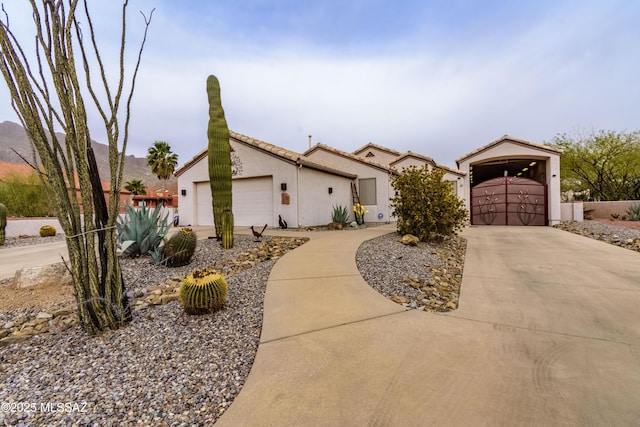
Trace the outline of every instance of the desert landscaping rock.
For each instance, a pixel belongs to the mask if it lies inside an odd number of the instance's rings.
[[[606,222],[592,221],[586,221],[582,222],[562,222],[554,227],[570,232],[618,246],[631,250],[640,252],[640,229],[635,229],[607,224]],[[638,222],[631,222],[632,224]]]
[[[459,298],[466,247],[466,241],[458,236],[436,243],[416,242],[415,246],[404,244],[397,234],[391,233],[363,243],[357,252],[356,259],[359,271],[367,283],[387,298],[408,308],[418,309],[427,311],[446,312],[457,308]]]
[[[134,320],[131,325],[90,338],[78,326],[73,307],[49,308],[38,317],[39,312],[12,313],[12,317],[2,322],[9,334],[1,340],[0,357],[0,402],[68,402],[86,405],[86,412],[67,414],[45,413],[2,413],[5,425],[39,425],[56,426],[79,425],[211,425],[227,408],[242,387],[253,363],[261,331],[264,293],[269,272],[279,257],[308,240],[296,238],[265,238],[261,244],[246,236],[236,236],[234,248],[225,252],[215,240],[200,241],[191,265],[174,269],[150,265],[148,258],[122,259],[122,265],[127,291],[139,296],[132,301]],[[213,265],[228,272],[229,295],[224,307],[213,315],[191,316],[185,314],[176,299],[181,277],[195,269]],[[149,297],[158,297],[160,304],[152,306],[143,301]]]
[[[51,284],[56,284],[60,286],[67,286],[72,284],[72,278],[70,273],[62,262],[56,264],[25,268],[17,271],[14,278],[17,288],[22,289],[37,286]]]

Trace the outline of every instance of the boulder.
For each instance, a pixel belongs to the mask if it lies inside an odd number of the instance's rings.
[[[59,263],[55,264],[26,268],[17,271],[14,278],[16,286],[18,289],[42,285],[54,285],[59,286],[72,285],[72,279],[71,275],[63,263]]]
[[[343,229],[343,225],[339,223],[336,222],[332,222],[327,225],[328,230],[341,230]]]
[[[405,234],[400,240],[399,238],[399,242],[405,245],[412,246],[417,246],[420,241],[421,240],[417,237],[413,235],[409,234]]]

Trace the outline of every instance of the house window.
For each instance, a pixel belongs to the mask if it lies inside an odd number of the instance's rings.
[[[376,178],[369,178],[367,179],[359,179],[359,193],[360,203],[363,205],[377,205],[376,192]]]

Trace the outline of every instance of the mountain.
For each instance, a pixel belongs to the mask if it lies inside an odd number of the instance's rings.
[[[0,161],[19,163],[25,163],[14,151],[15,150],[31,162],[32,156],[32,149],[24,128],[19,124],[10,121],[0,122]],[[142,158],[131,155],[125,156],[125,165],[123,175],[123,184],[133,179],[140,179],[150,189],[154,189],[159,188],[162,184],[152,172],[146,164],[146,158]],[[92,140],[92,144],[96,158],[101,179],[109,181],[111,176],[109,167],[108,146]],[[177,179],[175,177],[167,181],[167,186],[177,183]],[[58,139],[64,142],[64,134],[58,133]]]

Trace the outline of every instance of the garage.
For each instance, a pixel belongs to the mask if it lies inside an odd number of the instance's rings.
[[[273,223],[273,180],[271,176],[265,177],[238,179],[233,179],[233,204],[234,222],[236,226],[264,225]],[[198,182],[196,185],[196,213],[195,224],[200,226],[213,225],[214,223],[213,217],[210,186],[209,182]]]
[[[560,221],[560,193],[559,160],[561,151],[556,148],[511,137],[505,136],[460,158],[456,161],[460,170],[467,172],[465,186],[465,203],[470,215],[471,225],[521,225],[530,226],[553,225]]]

